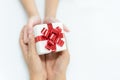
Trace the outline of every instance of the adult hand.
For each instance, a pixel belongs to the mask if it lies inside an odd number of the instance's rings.
[[[45,63],[45,59],[44,55],[40,56],[37,54],[35,44],[34,38],[33,31],[32,27],[31,27],[27,25],[28,26],[24,26],[20,34],[20,40],[19,38],[21,48],[23,55],[28,67],[30,75],[30,79],[33,80],[46,80],[47,76],[46,75]],[[28,32],[27,30],[28,34],[27,32],[28,36],[28,40],[27,45],[24,41],[24,36],[26,27],[28,27]]]
[[[66,70],[69,63],[70,56],[69,55],[68,49],[65,50],[60,52],[51,53],[46,55],[46,64],[48,80],[66,80]],[[51,23],[58,22],[58,20],[56,19],[50,18],[48,18],[44,20],[44,23]],[[67,33],[69,31],[64,25],[64,29]]]

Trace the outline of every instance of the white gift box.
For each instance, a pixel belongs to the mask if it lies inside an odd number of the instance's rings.
[[[36,48],[37,52],[39,55],[46,54],[53,52],[56,52],[65,50],[66,48],[65,34],[63,33],[65,33],[63,29],[63,24],[61,23],[51,23],[49,24],[42,24],[34,26],[34,33],[36,44]],[[52,47],[50,47],[51,46],[52,44]],[[51,27],[52,25],[52,29]],[[49,50],[49,46],[50,48]]]

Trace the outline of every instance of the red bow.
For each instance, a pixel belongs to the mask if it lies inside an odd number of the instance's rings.
[[[54,29],[51,23],[49,23],[48,25],[47,23],[48,29],[44,28],[41,30],[41,32],[43,35],[35,37],[35,42],[47,40],[47,45],[46,43],[45,48],[49,50],[56,51],[56,44],[60,46],[61,48],[63,46],[64,42],[64,41],[60,39],[64,37],[63,36],[62,30],[59,26]]]

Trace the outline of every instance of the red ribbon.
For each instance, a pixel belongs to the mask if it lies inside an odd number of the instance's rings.
[[[63,38],[63,35],[62,30],[59,26],[54,29],[51,23],[49,23],[48,25],[47,23],[48,29],[44,28],[41,30],[41,32],[43,35],[35,37],[35,42],[37,42],[47,40],[47,42],[45,46],[45,48],[49,50],[56,51],[56,44],[60,46],[61,48],[63,46],[64,42],[61,38]]]

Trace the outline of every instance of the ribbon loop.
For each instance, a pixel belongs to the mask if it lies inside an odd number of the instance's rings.
[[[64,41],[60,38],[64,38],[63,37],[62,29],[58,26],[55,28],[54,29],[51,23],[49,23],[48,25],[47,23],[48,29],[44,28],[41,30],[41,34],[43,34],[41,36],[37,36],[35,39],[35,43],[36,42],[47,40],[47,42],[45,46],[45,48],[49,50],[56,51],[56,45],[60,46],[61,48],[64,44]]]

